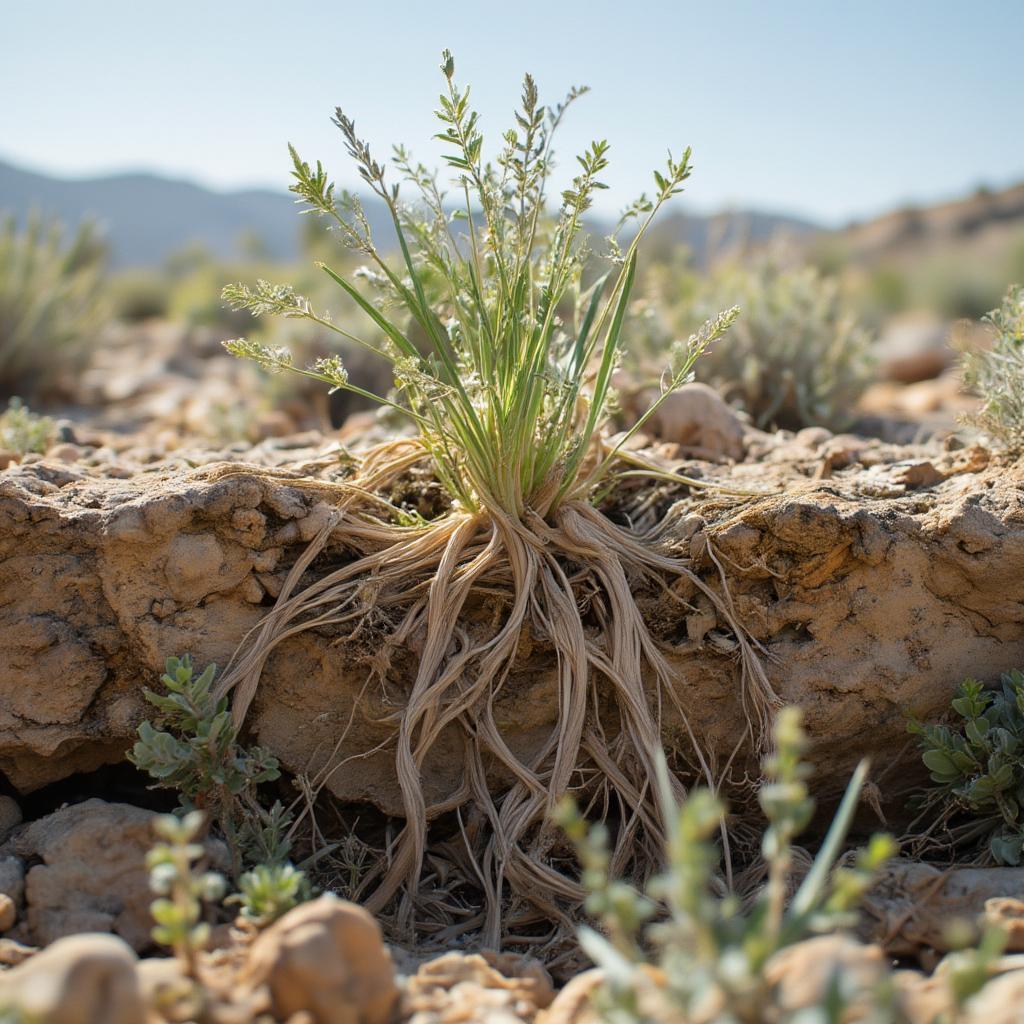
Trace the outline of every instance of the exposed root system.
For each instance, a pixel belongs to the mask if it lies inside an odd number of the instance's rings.
[[[668,701],[683,721],[692,749],[684,753],[705,783],[716,786],[711,760],[690,727],[674,691],[669,666],[644,621],[632,593],[639,586],[661,586],[666,600],[678,600],[671,583],[682,576],[706,595],[738,641],[744,708],[758,743],[776,698],[729,598],[700,579],[673,547],[672,516],[642,534],[616,524],[589,504],[573,500],[514,519],[498,511],[454,512],[425,526],[398,526],[382,517],[379,491],[424,455],[415,442],[400,442],[372,452],[336,506],[334,514],[291,571],[274,607],[244,643],[221,681],[221,693],[231,692],[236,720],[244,720],[271,649],[297,633],[319,627],[358,626],[371,613],[385,612],[396,624],[374,667],[382,680],[395,651],[413,643],[420,656],[415,679],[394,720],[394,749],[406,823],[366,905],[378,913],[396,897],[399,920],[411,921],[427,850],[428,824],[442,815],[457,814],[484,898],[483,941],[497,945],[503,933],[502,910],[507,897],[526,901],[551,920],[564,920],[567,907],[583,899],[582,889],[557,866],[558,829],[549,821],[553,808],[568,792],[577,792],[619,822],[613,848],[612,874],[645,874],[654,864],[665,826],[651,790],[655,752],[661,750],[662,707]],[[557,724],[529,757],[512,751],[495,717],[495,699],[509,678],[525,630],[548,646],[557,665]],[[465,761],[459,787],[439,803],[427,805],[420,779],[425,760],[443,732],[459,729]],[[340,541],[357,556],[299,591],[299,582],[330,540]],[[495,769],[512,781],[504,792],[492,793],[487,783]],[[497,610],[488,623],[468,612],[482,603]],[[487,839],[471,843],[465,823],[470,819]]]

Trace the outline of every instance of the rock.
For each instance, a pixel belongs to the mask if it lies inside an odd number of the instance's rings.
[[[948,928],[950,921],[978,923],[984,918],[1009,925],[1011,949],[1024,949],[1024,904],[1017,898],[1024,890],[1024,868],[1002,867],[952,869],[943,870],[931,865],[912,861],[895,860],[888,863],[864,900],[863,913],[871,921],[870,936],[885,943],[886,952],[895,956],[916,955],[922,948],[945,952],[950,950]]]
[[[492,1021],[529,1022],[555,998],[550,976],[538,962],[513,954],[465,954],[454,952],[439,957],[422,965],[403,987],[401,1010],[403,1017],[408,1016],[424,1024],[484,1020]]]
[[[60,939],[22,964],[0,975],[0,1006],[13,1006],[22,1010],[29,1019],[57,1024],[146,1024],[147,1016],[137,983],[135,954],[121,939],[105,935],[80,935]]]
[[[947,979],[939,973],[928,976],[917,971],[907,969],[894,971],[892,977],[893,986],[899,1007],[907,1024],[933,1024],[937,1021],[951,1019],[953,1008],[950,986]]]
[[[17,920],[17,906],[14,900],[10,896],[0,893],[0,933],[9,931],[15,924]]]
[[[881,379],[908,384],[937,377],[952,364],[953,352],[948,343],[949,329],[946,323],[934,317],[910,314],[891,320],[876,345],[880,356],[879,375]]]
[[[558,993],[548,1009],[539,1015],[536,1024],[599,1024],[601,1016],[594,1008],[592,1000],[594,994],[604,982],[604,971],[599,968],[593,968],[573,977]]]
[[[0,844],[6,841],[15,827],[23,821],[21,809],[18,804],[12,797],[5,795],[0,795]]]
[[[812,1008],[822,1002],[832,986],[836,984],[847,1001],[843,1021],[867,1020],[870,1014],[872,993],[889,977],[890,972],[884,955],[878,946],[862,944],[844,934],[831,934],[806,940],[780,950],[767,961],[764,970],[765,981],[775,988],[778,1009],[784,1014]]]
[[[746,448],[744,440],[747,428],[737,414],[714,388],[702,383],[689,383],[669,395],[646,423],[644,429],[662,441],[676,444],[699,453],[698,457],[712,460],[729,459],[742,459]],[[636,402],[637,411],[642,412],[657,399],[657,393],[644,393]]]
[[[985,900],[983,918],[984,924],[998,926],[1006,936],[1005,950],[1011,952],[1024,952],[1024,901],[1015,897],[996,897]]]
[[[605,971],[595,967],[573,977],[558,993],[548,1009],[537,1015],[535,1024],[600,1024],[606,1018],[594,1007],[594,997],[605,981]],[[638,1018],[650,1024],[683,1024],[678,1005],[665,997],[667,979],[662,969],[642,963],[637,969],[636,980]]]
[[[20,906],[24,898],[24,890],[25,866],[19,858],[12,856],[0,857],[0,892],[10,898],[16,906]]]
[[[240,982],[251,990],[266,984],[270,992],[273,1011],[281,1020],[304,1011],[312,1024],[387,1024],[399,995],[390,955],[382,940],[380,927],[371,915],[358,906],[327,894],[293,909],[258,936],[252,947]]]
[[[25,961],[38,952],[38,948],[25,945],[13,939],[0,937],[0,964],[7,966],[16,966]]]
[[[43,861],[30,868],[26,877],[26,919],[34,941],[44,946],[61,937],[80,932],[114,932],[138,952],[152,946],[150,904],[152,900],[144,857],[154,842],[152,827],[154,812],[124,804],[107,803],[99,799],[92,799],[57,811],[28,825],[15,841],[19,856]],[[207,849],[216,863],[223,866],[228,859],[222,844],[208,840]]]
[[[1019,969],[1001,975],[987,982],[981,990],[968,1000],[965,1013],[960,1019],[966,1024],[1020,1024],[1024,1017],[1024,970]]]
[[[76,444],[64,442],[53,446],[47,451],[46,455],[47,459],[55,460],[69,465],[78,462],[86,453],[86,449]]]
[[[13,465],[17,465],[21,458],[21,453],[0,447],[0,472]]]
[[[297,428],[295,421],[285,412],[281,410],[270,410],[261,414],[256,418],[253,430],[257,439],[261,440],[272,437],[285,437],[295,433]]]

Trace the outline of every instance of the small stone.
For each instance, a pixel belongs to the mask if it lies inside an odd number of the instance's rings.
[[[865,945],[844,934],[832,934],[809,939],[784,948],[769,959],[764,968],[764,980],[776,991],[779,1010],[786,1014],[816,1007],[825,998],[834,984],[839,983],[840,995],[846,998],[851,1020],[860,1018],[858,1012],[868,1005],[872,994],[890,975],[882,949],[875,945]]]
[[[280,410],[272,410],[258,416],[254,425],[254,432],[258,441],[273,437],[277,438],[284,437],[297,433],[297,425],[290,415]]]
[[[1013,897],[995,897],[985,901],[983,919],[986,924],[998,927],[1006,936],[1006,951],[1021,952],[1024,948],[1024,901]]]
[[[60,443],[50,448],[46,453],[48,459],[59,461],[69,465],[77,462],[86,454],[86,450],[78,445],[70,443]]]
[[[38,948],[23,944],[11,938],[0,938],[0,964],[9,967],[17,966],[38,952]]]
[[[76,432],[75,424],[71,420],[62,418],[57,420],[54,425],[54,435],[59,442],[65,442],[78,445],[79,441]]]

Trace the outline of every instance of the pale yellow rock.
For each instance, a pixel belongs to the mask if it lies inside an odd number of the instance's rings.
[[[359,906],[327,895],[293,909],[259,936],[252,947],[240,981],[251,991],[265,984],[270,992],[273,1012],[281,1019],[306,1011],[312,1024],[387,1024],[399,995],[390,954],[383,942],[380,927],[371,915]]]
[[[22,1010],[28,1019],[57,1024],[145,1024],[146,1016],[137,978],[135,954],[127,944],[114,936],[87,934],[60,939],[22,964],[0,975],[0,1006],[13,1006]]]
[[[1017,970],[1002,975],[991,980],[974,996],[969,1000],[963,1018],[964,1024],[1024,1024],[1024,970]]]
[[[778,1007],[782,1012],[792,1012],[816,1006],[826,995],[833,984],[838,983],[840,992],[847,996],[848,1002],[844,1023],[866,1019],[871,1009],[873,991],[891,976],[884,954],[879,947],[864,945],[844,934],[833,934],[813,938],[785,948],[771,957],[765,965],[764,976],[767,983],[775,988]]]

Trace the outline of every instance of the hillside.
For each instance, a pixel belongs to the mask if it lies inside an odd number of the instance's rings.
[[[33,207],[54,214],[70,225],[89,215],[104,225],[114,266],[157,266],[181,246],[199,242],[220,258],[238,256],[240,240],[247,235],[259,237],[272,259],[288,260],[297,256],[300,224],[292,197],[282,190],[217,192],[192,183],[150,174],[125,174],[87,179],[61,179],[22,169],[0,161],[0,210],[22,215]],[[814,224],[771,213],[739,210],[708,216],[680,212],[667,217],[657,228],[657,244],[668,247],[680,242],[688,245],[697,264],[704,264],[708,254],[726,245],[769,240],[779,231],[803,235],[816,230]],[[391,230],[387,215],[380,201],[368,200],[365,208],[372,228],[383,238]],[[609,224],[594,224],[594,233],[602,234],[609,230]]]

